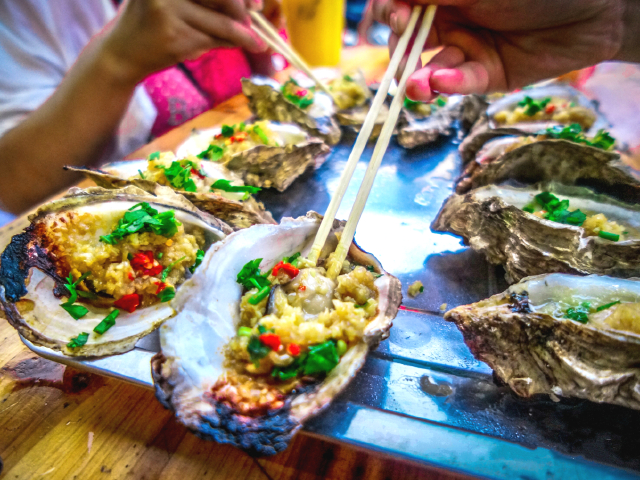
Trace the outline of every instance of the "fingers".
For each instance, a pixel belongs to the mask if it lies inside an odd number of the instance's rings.
[[[264,7],[263,2],[262,0],[245,0],[245,6],[247,10],[260,11],[262,11]]]
[[[192,4],[184,10],[184,21],[190,26],[210,36],[219,41],[224,42],[241,47],[251,52],[258,53],[266,50],[267,46],[250,27],[232,19],[228,16],[196,4]]]
[[[434,72],[431,78],[431,88],[439,92],[447,94],[457,93],[461,94],[480,93],[485,93],[489,85],[489,75],[485,66],[478,62],[471,61],[465,63],[454,69],[442,69]]]
[[[245,1],[249,3],[255,0],[195,0],[195,3],[207,8],[228,16],[235,20],[245,23],[248,19],[248,14],[247,9],[245,6]]]
[[[407,26],[411,12],[411,7],[405,2],[398,0],[373,0],[371,6],[373,17],[376,21],[389,25],[394,33],[400,35],[403,33]]]
[[[431,101],[438,94],[433,92],[439,90],[432,84],[432,78],[434,74],[442,69],[451,70],[463,64],[465,57],[464,53],[458,47],[446,47],[433,57],[424,68],[418,70],[408,80],[406,93],[409,98],[415,101]]]

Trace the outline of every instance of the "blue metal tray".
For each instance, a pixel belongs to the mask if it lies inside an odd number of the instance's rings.
[[[305,430],[311,434],[364,447],[446,469],[487,478],[506,479],[608,479],[640,476],[640,412],[586,401],[565,400],[555,403],[547,397],[533,400],[520,399],[503,386],[494,384],[491,368],[473,358],[455,325],[443,321],[443,310],[482,299],[506,289],[503,269],[489,265],[484,257],[463,246],[457,237],[430,232],[430,224],[450,192],[461,168],[455,138],[408,152],[391,143],[379,172],[355,237],[360,246],[372,253],[404,284],[405,299],[389,336],[368,359],[363,370],[327,410],[306,424]],[[258,195],[276,219],[304,215],[309,209],[324,213],[347,160],[353,138],[344,139],[321,169],[305,174],[284,193],[265,191]],[[56,361],[116,377],[152,388],[148,359],[159,349],[156,333],[141,340],[134,352],[98,360],[78,360],[26,343],[36,353]],[[367,148],[337,216],[346,219],[373,149]],[[406,296],[406,287],[416,280],[422,280],[426,290],[415,299]]]

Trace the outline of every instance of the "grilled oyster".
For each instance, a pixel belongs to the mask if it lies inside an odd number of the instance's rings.
[[[205,158],[213,158],[222,163],[227,170],[242,178],[247,185],[264,188],[274,188],[281,192],[287,189],[291,183],[309,168],[318,168],[324,163],[331,149],[319,139],[311,137],[303,130],[296,125],[271,122],[257,122],[253,124],[224,125],[221,129],[214,129],[203,131],[195,131],[189,139],[178,148],[177,154],[180,158],[195,155]]]
[[[341,137],[341,129],[333,117],[334,109],[333,101],[326,93],[316,91],[311,88],[302,88],[292,79],[282,85],[269,77],[253,76],[249,79],[242,79],[242,90],[249,100],[249,108],[259,119],[290,123],[295,123],[315,137],[319,137],[330,145],[334,145],[338,143]]]
[[[623,203],[581,187],[570,187],[552,183],[535,187],[521,188],[506,186],[491,186],[479,188],[464,195],[455,194],[447,199],[432,226],[432,230],[459,234],[473,249],[484,253],[490,262],[505,265],[507,281],[515,282],[526,276],[543,273],[558,272],[585,274],[595,273],[623,277],[638,276],[640,272],[640,206]]]
[[[362,126],[368,114],[373,96],[371,90],[367,84],[363,73],[359,70],[355,70],[333,79],[329,83],[329,88],[332,93],[336,108],[335,115],[340,125],[351,128],[353,131],[358,132]],[[379,134],[389,112],[387,104],[383,104],[375,123],[372,133],[371,138],[376,138]]]
[[[85,190],[74,188],[64,197],[46,204],[30,217],[31,224],[23,233],[14,236],[2,254],[0,268],[0,302],[6,318],[22,335],[33,343],[61,351],[72,356],[98,356],[124,352],[133,348],[137,340],[156,328],[173,313],[168,303],[176,289],[197,265],[207,248],[232,231],[228,226],[211,216],[199,211],[181,196],[169,189],[159,190],[157,197],[135,187],[130,186],[120,190],[106,190],[98,187]]]
[[[464,193],[472,189],[491,184],[499,184],[510,179],[526,183],[534,183],[553,180],[568,185],[579,185],[592,187],[598,191],[628,202],[640,203],[640,183],[632,169],[622,162],[617,152],[560,139],[549,139],[546,135],[534,136],[510,136],[493,139],[486,144],[473,161],[468,164],[456,187],[456,193]]]
[[[458,307],[446,313],[445,319],[454,322],[462,332],[466,343],[476,358],[489,364],[499,378],[511,387],[516,394],[527,397],[537,394],[583,398],[594,402],[615,404],[640,410],[640,372],[637,367],[640,359],[640,282],[593,275],[584,277],[562,274],[550,274],[526,278],[503,293],[474,304]]]
[[[451,136],[455,133],[454,123],[460,116],[462,104],[462,97],[458,96],[444,97],[439,95],[434,102],[429,104],[405,99],[404,105],[398,126],[398,143],[405,148],[412,148],[434,142],[443,136]]]
[[[489,105],[489,100],[484,96],[471,94],[463,96],[460,117],[460,125],[463,132],[467,133],[484,113]]]
[[[275,223],[270,213],[264,209],[264,205],[256,201],[250,193],[260,190],[254,187],[245,187],[242,179],[219,163],[203,161],[194,155],[179,161],[172,152],[156,152],[147,160],[122,161],[109,164],[99,168],[66,166],[66,170],[81,172],[100,187],[112,189],[133,185],[155,195],[159,185],[164,185],[172,188],[184,196],[197,207],[223,221],[235,230],[259,223]],[[217,180],[223,180],[221,187],[231,191],[212,188]]]
[[[609,124],[597,109],[597,104],[586,98],[583,94],[569,86],[556,85],[529,89],[505,96],[491,104],[475,123],[470,133],[460,145],[460,152],[464,162],[470,162],[486,142],[494,137],[509,135],[528,135],[543,131],[548,128],[564,125],[579,124],[586,133],[592,134],[603,128],[608,128]]]
[[[401,300],[401,288],[398,280],[384,271],[374,257],[362,251],[354,243],[350,250],[350,262],[371,268],[377,275],[361,266],[339,277],[337,286],[322,274],[322,268],[296,268],[291,257],[295,252],[308,253],[322,217],[312,212],[305,217],[284,220],[279,226],[259,225],[234,233],[207,253],[201,267],[178,294],[172,304],[178,313],[160,329],[162,350],[151,362],[158,400],[176,412],[178,419],[200,437],[234,445],[254,454],[267,455],[283,450],[304,421],[319,412],[340,392],[363,365],[367,352],[387,336]],[[338,243],[333,235],[321,259]],[[253,288],[254,282],[261,288],[246,291],[235,279]],[[268,277],[260,272],[260,267],[277,270]],[[342,231],[343,225],[335,221],[334,232]],[[355,303],[364,300],[363,305],[355,309]],[[329,371],[325,376],[315,374]]]

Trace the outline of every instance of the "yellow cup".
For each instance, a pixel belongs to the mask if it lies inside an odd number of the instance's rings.
[[[345,17],[345,0],[282,0],[282,8],[286,20],[288,37],[293,47],[304,59],[307,63],[313,66],[336,66],[340,60],[340,56]]]

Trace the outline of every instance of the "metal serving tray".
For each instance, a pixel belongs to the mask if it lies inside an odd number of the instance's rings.
[[[328,409],[304,426],[309,433],[403,457],[448,470],[496,479],[608,479],[640,476],[640,412],[608,405],[598,405],[587,401],[565,400],[555,403],[549,397],[526,401],[493,383],[491,368],[473,358],[455,325],[443,321],[443,310],[482,299],[506,289],[503,270],[489,265],[482,256],[463,246],[457,237],[431,232],[430,225],[445,198],[452,192],[453,182],[461,170],[455,139],[408,152],[392,142],[378,174],[355,238],[361,247],[377,256],[387,270],[401,279],[404,289],[416,280],[422,280],[426,291],[415,299],[406,296],[389,337],[369,357],[363,370]],[[338,145],[322,168],[299,179],[284,193],[264,191],[259,196],[276,219],[304,215],[309,209],[324,213],[348,157],[353,138],[348,138]],[[156,332],[141,340],[132,352],[103,359],[89,360],[70,358],[25,342],[36,353],[52,360],[152,388],[149,360],[160,347]],[[373,149],[367,148],[337,217],[346,219]]]

